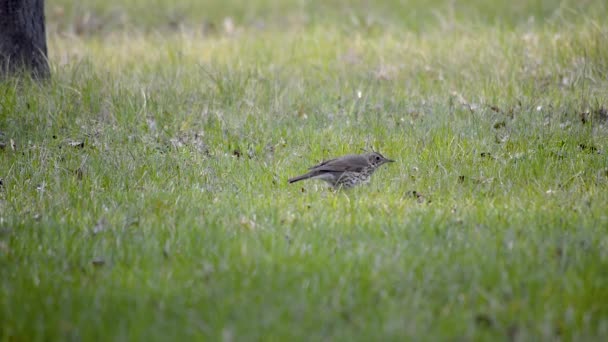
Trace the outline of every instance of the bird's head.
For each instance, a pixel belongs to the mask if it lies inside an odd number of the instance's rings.
[[[381,154],[377,152],[370,152],[372,153],[367,153],[366,156],[370,164],[371,165],[375,168],[380,166],[386,163],[394,162],[394,160],[389,159],[385,157]]]

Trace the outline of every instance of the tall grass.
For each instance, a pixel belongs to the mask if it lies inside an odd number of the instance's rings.
[[[608,64],[604,2],[479,2],[283,2],[184,2],[58,2],[47,5],[52,79],[43,84],[13,79],[0,84],[0,313],[0,336],[5,340],[165,340],[174,339],[243,340],[446,340],[450,339],[603,340],[608,334],[608,241],[607,74]],[[398,161],[375,173],[371,185],[335,193],[313,181],[289,185],[286,180],[321,160],[373,148]]]

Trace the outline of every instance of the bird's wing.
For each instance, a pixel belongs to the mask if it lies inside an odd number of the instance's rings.
[[[309,168],[309,170],[313,170],[320,167],[332,162],[336,160],[337,158],[333,159],[332,159],[324,161]]]
[[[366,167],[370,166],[367,158],[359,155],[350,155],[325,161],[317,165],[310,168],[310,170],[324,172],[342,172],[346,171],[359,172]]]

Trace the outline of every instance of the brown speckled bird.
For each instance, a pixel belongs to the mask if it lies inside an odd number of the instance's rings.
[[[325,161],[310,168],[308,173],[289,179],[289,183],[292,183],[307,179],[319,179],[329,183],[334,189],[346,188],[350,188],[360,184],[368,183],[372,175],[380,165],[395,161],[384,157],[381,153],[376,152],[372,152],[356,155],[349,155]]]

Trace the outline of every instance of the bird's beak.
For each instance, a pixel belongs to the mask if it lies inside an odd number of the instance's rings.
[[[389,159],[385,159],[385,162],[388,163],[395,162],[395,160]]]

